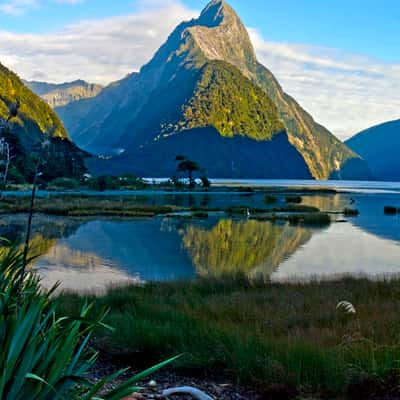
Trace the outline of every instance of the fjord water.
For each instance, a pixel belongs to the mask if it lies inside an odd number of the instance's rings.
[[[400,217],[384,215],[383,209],[386,204],[400,207],[400,187],[394,184],[370,185],[363,183],[357,187],[346,185],[349,192],[312,194],[303,193],[303,204],[316,206],[324,211],[340,211],[351,205],[360,211],[360,215],[325,227],[293,226],[284,222],[275,223],[230,216],[219,212],[211,213],[207,219],[199,219],[161,216],[147,219],[89,218],[91,219],[35,216],[34,242],[39,246],[40,256],[33,267],[41,274],[44,285],[49,286],[60,280],[63,289],[84,290],[101,290],[109,285],[127,282],[161,281],[242,274],[250,278],[276,281],[289,280],[331,279],[342,275],[365,276],[375,279],[400,274]],[[232,205],[262,206],[264,195],[256,193],[211,193],[205,194],[190,194],[138,195],[137,203],[176,204],[185,206],[200,205],[214,207],[224,207]],[[16,232],[23,226],[24,216],[2,217],[3,223],[9,230],[14,223]],[[340,214],[335,217],[340,220],[345,220]],[[284,192],[278,195],[283,202]]]

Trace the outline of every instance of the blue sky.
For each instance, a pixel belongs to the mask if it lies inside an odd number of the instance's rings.
[[[383,2],[375,0],[260,0],[231,0],[229,2],[239,14],[247,26],[256,27],[268,40],[295,42],[338,48],[394,62],[400,60],[400,5],[398,0],[384,0]],[[29,7],[30,0],[15,0],[16,5],[21,4],[18,15],[0,14],[1,28],[18,32],[45,32],[55,30],[64,25],[84,19],[94,19],[131,13],[141,9],[144,2],[125,0],[86,0],[71,5],[72,1],[68,2],[43,0],[40,7]],[[181,2],[194,9],[202,9],[208,1],[185,0]],[[14,2],[11,0],[0,0],[0,5]]]
[[[295,97],[315,118],[343,139],[369,126],[392,119],[400,118],[400,3],[396,0],[229,0],[249,30],[259,60],[274,73],[287,92]],[[62,82],[80,78],[93,82],[106,84],[139,69],[147,61],[180,21],[196,17],[208,1],[188,0],[0,0],[0,61],[26,79]]]

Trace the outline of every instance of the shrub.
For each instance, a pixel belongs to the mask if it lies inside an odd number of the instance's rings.
[[[299,204],[302,203],[302,197],[298,195],[295,195],[291,196],[286,196],[286,202],[289,203]]]
[[[209,179],[208,180],[207,176],[202,176],[200,177],[201,183],[203,188],[209,188],[211,187],[211,183]]]
[[[63,189],[75,189],[79,188],[80,184],[78,180],[72,178],[68,178],[60,177],[62,178],[57,178],[53,180],[48,184],[48,188]]]
[[[147,184],[142,179],[132,174],[125,174],[116,180],[115,185],[119,185],[121,188],[133,190],[146,188]]]
[[[65,399],[78,400],[100,400],[99,392],[105,392],[105,387],[127,370],[121,371],[103,379],[95,384],[89,382],[87,378],[88,371],[93,367],[97,359],[97,353],[90,349],[88,345],[96,328],[112,329],[103,323],[106,312],[97,313],[96,319],[92,321],[87,318],[91,307],[87,303],[82,307],[79,316],[75,318],[58,314],[59,300],[54,300],[53,294],[56,287],[49,291],[41,289],[38,278],[31,272],[24,273],[22,254],[14,249],[2,249],[0,256],[0,342],[1,347],[0,358],[0,398],[6,400],[28,399],[43,400]],[[136,383],[157,369],[167,364],[172,359],[129,379],[124,383],[105,393],[103,398],[119,400],[137,391]]]
[[[114,190],[118,189],[120,185],[119,186],[118,178],[111,176],[104,175],[104,176],[95,177],[88,180],[87,183],[90,189],[98,191]]]

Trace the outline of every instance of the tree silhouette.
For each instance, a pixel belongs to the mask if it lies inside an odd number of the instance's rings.
[[[178,155],[175,159],[178,163],[177,168],[177,172],[178,172],[186,174],[189,180],[189,185],[192,189],[195,185],[195,181],[193,177],[194,172],[200,171],[200,167],[199,166],[196,162],[189,159],[184,156]]]

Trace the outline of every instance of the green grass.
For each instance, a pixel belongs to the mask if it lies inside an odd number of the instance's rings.
[[[141,204],[133,197],[128,196],[107,198],[100,196],[79,196],[70,195],[66,196],[56,196],[36,198],[34,208],[36,212],[52,215],[69,216],[78,216],[82,217],[99,215],[106,216],[136,217],[149,216],[149,217],[160,214],[165,214],[180,210],[180,207]],[[25,213],[29,212],[29,203],[30,199],[26,197],[20,197],[16,198],[8,198],[0,202],[0,214],[17,213]]]
[[[281,207],[267,208],[257,208],[244,205],[238,206],[232,206],[225,209],[206,207],[185,207],[170,205],[156,205],[143,203],[139,202],[135,196],[114,196],[110,197],[100,196],[93,196],[81,194],[70,194],[66,195],[52,195],[48,197],[38,197],[35,199],[34,212],[50,215],[77,217],[106,216],[125,217],[152,217],[158,215],[172,215],[175,213],[191,211],[194,217],[205,217],[210,212],[222,211],[229,215],[247,215],[248,211],[252,215],[256,215],[279,213],[319,213],[320,210],[316,207],[298,204],[288,204]],[[17,197],[9,196],[0,202],[0,214],[13,214],[28,213],[30,205],[30,198],[26,197]]]
[[[355,377],[365,375],[383,377],[393,368],[397,368],[400,357],[399,337],[400,319],[400,281],[372,282],[365,280],[344,279],[337,282],[311,283],[306,285],[294,284],[250,283],[246,280],[238,278],[233,280],[149,284],[142,287],[129,286],[110,289],[106,295],[99,297],[89,296],[99,309],[105,306],[111,309],[107,322],[116,328],[115,332],[99,331],[96,336],[95,345],[104,352],[117,354],[137,352],[147,360],[156,360],[174,353],[186,353],[179,366],[190,372],[197,371],[217,375],[225,374],[240,382],[260,387],[278,383],[291,383],[300,388],[303,394],[340,396]],[[85,298],[75,294],[67,294],[62,296],[62,303],[66,313],[76,313]],[[356,316],[346,315],[336,310],[336,304],[342,300],[352,301],[357,310]]]

